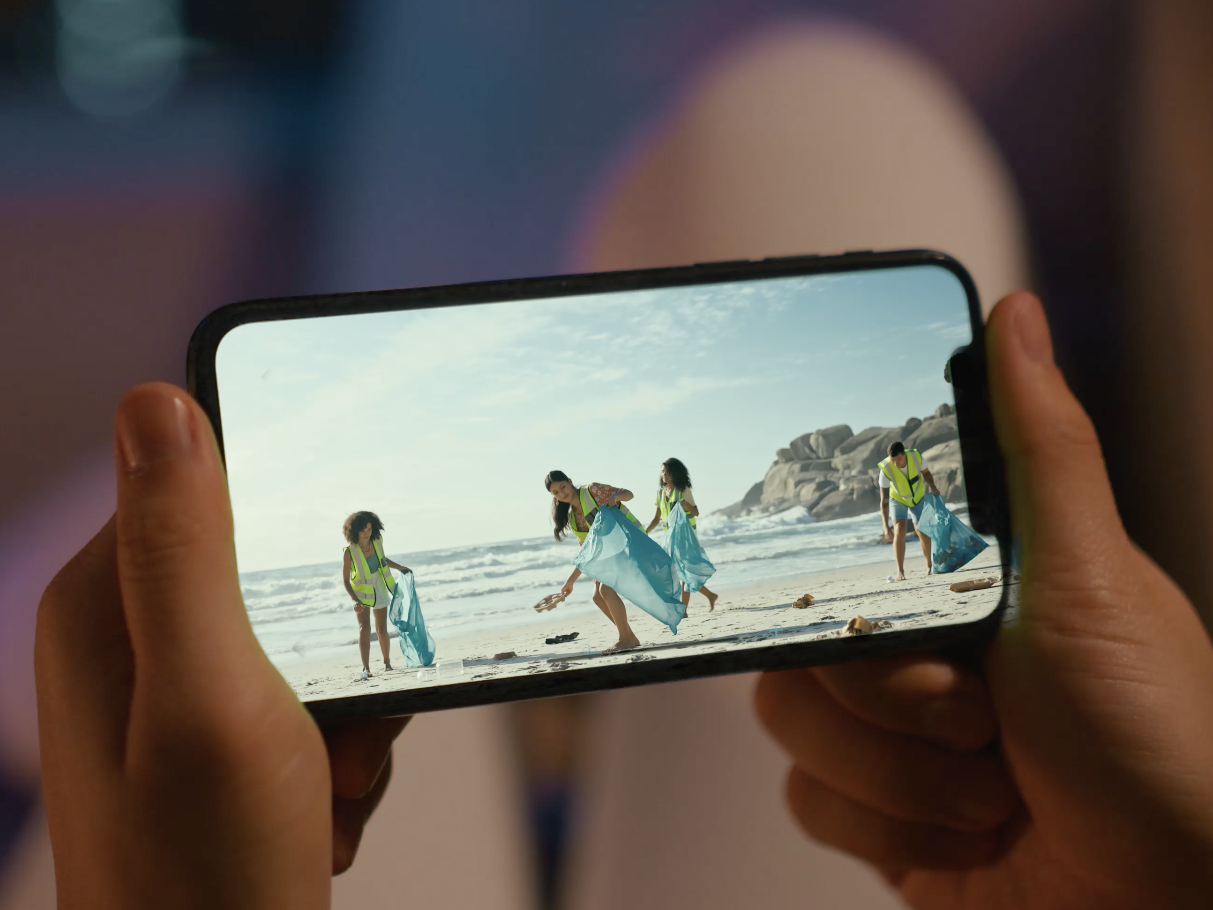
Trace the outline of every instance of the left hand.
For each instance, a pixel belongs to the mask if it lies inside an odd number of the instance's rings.
[[[330,876],[349,867],[368,818],[390,779],[390,746],[408,719],[361,721],[320,729],[265,655],[252,631],[239,588],[225,476],[207,418],[184,392],[160,383],[135,389],[122,401],[116,423],[118,512],[49,585],[38,608],[35,660],[44,797],[61,906],[116,906],[329,907]]]
[[[935,485],[930,485],[928,489],[931,494],[939,496],[939,488]]]

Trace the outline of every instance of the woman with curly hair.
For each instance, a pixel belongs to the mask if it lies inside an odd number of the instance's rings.
[[[656,511],[654,517],[645,530],[649,534],[659,524],[668,531],[671,513],[677,503],[681,505],[693,532],[697,533],[697,518],[700,514],[692,493],[692,485],[688,470],[683,462],[676,458],[670,458],[662,463],[659,478],[659,488],[656,498]],[[708,599],[709,613],[713,611],[719,595],[711,591],[702,584],[696,589]],[[682,603],[688,606],[692,590],[684,584],[682,595]]]
[[[385,557],[382,542],[383,523],[375,513],[366,511],[352,513],[345,521],[343,531],[348,544],[344,550],[342,578],[346,590],[353,600],[359,627],[359,646],[363,669],[360,679],[370,679],[370,612],[374,612],[376,630],[386,672],[391,670],[387,615],[396,583],[388,569],[394,569],[407,574],[412,570]]]

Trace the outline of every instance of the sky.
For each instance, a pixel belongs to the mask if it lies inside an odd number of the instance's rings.
[[[857,432],[868,426],[898,426],[954,399],[942,373],[948,356],[971,337],[966,297],[956,277],[936,265],[907,268],[418,310],[246,324],[227,333],[216,352],[219,398],[240,569],[246,572],[339,560],[345,516],[365,508],[381,516],[387,552],[404,553],[550,535],[550,497],[541,484],[546,472],[559,468],[579,484],[597,481],[628,488],[637,494],[631,508],[645,523],[651,515],[661,461],[678,456],[689,468],[697,502],[706,513],[738,501],[765,473],[779,449],[803,433],[843,422]]]

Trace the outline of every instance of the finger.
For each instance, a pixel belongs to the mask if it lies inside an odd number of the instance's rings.
[[[134,678],[134,664],[121,603],[116,564],[116,536],[113,518],[55,577],[41,599],[38,610],[35,645],[35,672],[44,777],[49,780],[63,780],[47,762],[80,761],[99,767],[121,760]]]
[[[986,685],[980,676],[937,657],[918,655],[906,655],[897,657],[859,660],[811,670],[814,677],[838,702],[858,718],[884,730],[916,736],[962,751],[976,751],[992,741],[997,731],[997,720]]]
[[[908,822],[887,816],[857,802],[821,783],[795,767],[789,774],[786,787],[786,797],[790,810],[800,826],[809,836],[822,843],[858,857],[886,870],[909,869],[968,869],[992,863],[999,854],[1001,840],[999,832],[963,833],[944,827]]]
[[[802,770],[853,800],[876,811],[904,821],[944,826],[966,831],[989,830],[1004,822],[1018,805],[1018,795],[1001,762],[991,755],[961,753],[912,737],[892,733],[872,726],[849,712],[830,695],[808,670],[763,674],[756,695],[757,712],[766,727]]]
[[[126,619],[139,669],[139,684],[171,687],[189,680],[189,690],[170,693],[175,697],[192,699],[201,683],[224,683],[224,665],[246,667],[250,648],[259,651],[249,625],[238,586],[228,494],[214,439],[206,417],[185,392],[165,384],[149,384],[134,389],[121,402],[114,429],[118,468],[117,559]]]
[[[334,796],[348,800],[360,799],[369,793],[377,781],[390,754],[392,745],[411,718],[407,716],[331,723],[322,725],[322,732],[328,750]]]
[[[332,875],[338,875],[348,870],[353,863],[367,822],[381,801],[392,775],[392,760],[390,750],[388,756],[370,790],[359,799],[344,799],[334,796],[332,807],[333,829],[333,860]]]
[[[999,443],[1005,457],[1013,520],[1024,544],[1025,560],[1046,559],[1053,565],[1098,568],[1123,550],[1123,534],[1108,534],[1108,529],[1121,527],[1097,436],[1093,426],[1054,363],[1048,326],[1039,300],[1022,292],[1005,297],[993,308],[987,327],[992,407]],[[1031,575],[1031,566],[1024,564],[1025,575]]]

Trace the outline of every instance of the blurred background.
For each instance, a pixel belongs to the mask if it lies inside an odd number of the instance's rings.
[[[184,384],[184,353],[192,328],[209,310],[233,300],[541,275],[614,260],[595,248],[595,225],[636,156],[692,103],[697,84],[751,36],[823,22],[858,28],[930,72],[983,137],[1012,195],[1026,281],[1045,298],[1064,372],[1097,423],[1129,532],[1185,586],[1207,618],[1210,488],[1201,465],[1210,416],[1202,390],[1213,388],[1201,353],[1212,337],[1213,127],[1213,22],[1206,4],[1184,0],[640,0],[450,0],[444,3],[245,0],[0,0],[0,880],[38,806],[31,649],[36,597],[59,563],[102,524],[110,508],[109,435],[113,408],[128,386],[154,378]],[[515,710],[510,728],[528,813],[537,900],[554,907],[556,874],[576,800],[576,735],[583,713],[568,701]],[[811,139],[821,150],[854,141],[843,118]],[[806,103],[841,90],[836,84],[804,84]],[[753,249],[748,253],[830,252],[835,249]],[[747,111],[770,101],[757,93],[744,99]],[[875,173],[870,208],[883,204]],[[898,153],[886,143],[871,166]]]

